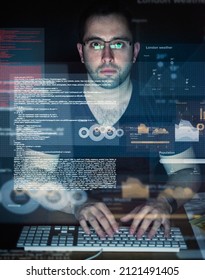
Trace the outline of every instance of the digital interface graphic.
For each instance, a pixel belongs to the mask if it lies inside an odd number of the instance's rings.
[[[168,118],[152,122],[133,111],[126,121],[116,125],[99,124],[89,111],[84,110],[86,103],[82,89],[84,74],[76,49],[77,33],[75,25],[79,10],[78,5],[74,5],[69,15],[62,10],[56,11],[55,17],[39,16],[37,24],[32,15],[24,19],[13,18],[13,25],[2,18],[0,24],[0,162],[0,206],[12,222],[21,217],[32,215],[42,209],[49,212],[63,209],[68,201],[79,203],[87,199],[86,190],[117,191],[118,181],[116,162],[118,158],[124,158],[129,161],[133,158],[141,158],[148,155],[152,160],[158,153],[174,155],[178,146],[193,146],[196,153],[195,160],[204,171],[205,155],[205,28],[204,16],[200,5],[182,5],[175,3],[150,3],[150,1],[133,1],[133,19],[140,44],[139,56],[134,67],[133,76],[137,84],[139,97],[148,99],[152,98],[158,108],[172,108],[167,112]],[[37,152],[47,152],[51,157],[44,157]],[[37,150],[35,154],[24,154],[28,150]],[[151,169],[152,163],[148,163],[147,170]],[[25,182],[21,179],[21,174],[26,178]],[[67,211],[73,212],[69,204]],[[153,115],[157,116],[158,112],[153,110]],[[110,199],[108,194],[104,199],[105,201]],[[25,156],[27,165],[22,163]],[[7,220],[6,215],[0,219]]]

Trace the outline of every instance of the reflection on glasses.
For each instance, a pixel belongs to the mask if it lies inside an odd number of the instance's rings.
[[[109,44],[110,49],[115,50],[123,50],[129,48],[132,44],[132,42],[128,40],[122,39],[116,39],[108,41],[106,41],[99,39],[91,39],[84,42],[83,41],[84,46],[86,46],[91,50],[99,51],[104,49],[105,48],[105,44]]]

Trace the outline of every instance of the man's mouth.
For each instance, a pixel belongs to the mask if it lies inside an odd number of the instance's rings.
[[[110,68],[103,68],[100,72],[100,74],[107,75],[112,75],[117,73],[118,72],[114,69]]]

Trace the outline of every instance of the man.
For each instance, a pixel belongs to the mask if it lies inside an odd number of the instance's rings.
[[[87,104],[98,124],[104,128],[108,126],[113,128],[116,124],[120,123],[127,111],[131,111],[130,106],[136,112],[135,116],[142,116],[136,110],[144,108],[149,108],[149,99],[147,107],[143,104],[139,104],[135,85],[131,79],[131,69],[137,58],[140,50],[140,44],[134,41],[134,36],[132,28],[131,17],[126,13],[125,8],[120,10],[116,2],[110,1],[110,4],[106,5],[98,3],[97,7],[91,6],[82,16],[80,23],[80,40],[77,46],[81,61],[86,67],[88,80],[84,88],[84,92]],[[157,230],[161,225],[164,227],[165,235],[168,236],[170,231],[170,214],[174,212],[188,200],[192,197],[199,187],[199,173],[197,167],[190,165],[181,164],[175,165],[170,161],[164,167],[168,175],[167,189],[163,190],[156,198],[150,200],[148,199],[145,204],[136,206],[131,212],[124,215],[119,222],[131,222],[130,229],[130,233],[140,238],[147,230],[149,238],[153,237]],[[100,237],[111,236],[118,231],[119,224],[110,210],[104,202],[91,200],[76,208],[76,216],[80,224],[86,233],[90,234],[89,226],[91,225]],[[190,147],[189,149],[180,150],[179,158],[191,158],[195,155]],[[141,166],[139,156],[134,163],[122,157],[119,159],[137,170],[137,164],[139,168]],[[178,157],[176,153],[169,158],[174,159]],[[150,115],[158,114],[160,119],[160,112],[156,111]],[[133,105],[133,98],[138,101]],[[148,114],[145,110],[142,114]],[[196,173],[191,172],[195,168]],[[186,175],[186,182],[183,181]],[[155,110],[150,107],[150,111]],[[140,174],[136,172],[136,177]],[[126,142],[124,146],[126,151]]]

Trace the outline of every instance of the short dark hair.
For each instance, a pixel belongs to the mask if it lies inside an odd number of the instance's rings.
[[[78,39],[82,44],[84,33],[85,35],[85,29],[86,23],[89,18],[93,16],[104,16],[112,14],[117,14],[123,16],[127,22],[128,26],[129,29],[133,37],[134,40],[135,36],[135,27],[133,22],[132,19],[133,18],[131,12],[126,5],[126,4],[118,0],[102,0],[102,2],[98,2],[94,1],[88,6],[83,11],[80,16],[79,20],[78,31]]]

